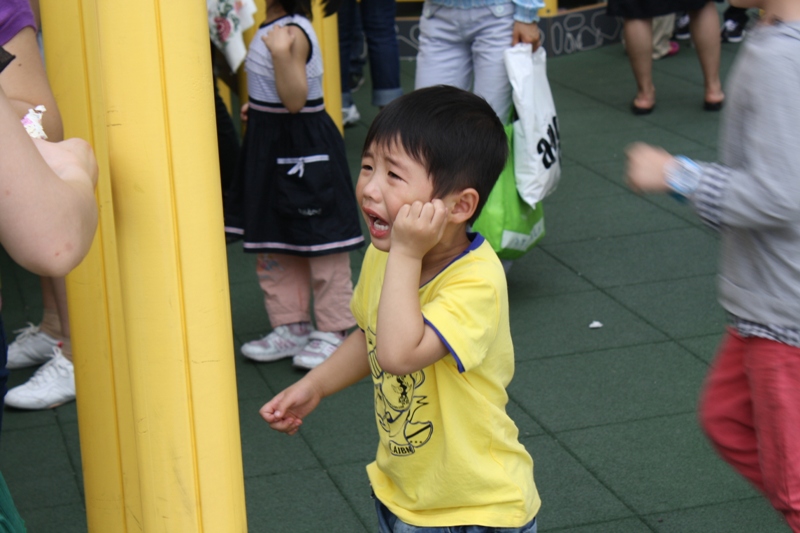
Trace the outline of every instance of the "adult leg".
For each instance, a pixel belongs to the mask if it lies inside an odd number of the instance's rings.
[[[690,12],[690,27],[693,41],[697,51],[703,73],[705,94],[706,109],[713,110],[718,110],[725,96],[723,92],[719,74],[720,66],[721,45],[719,37],[720,31],[719,16],[714,2],[708,2],[702,9]]]
[[[463,13],[459,9],[436,6],[426,2],[420,20],[420,31],[415,84],[416,89],[441,84],[451,85],[466,90],[471,89],[473,68],[470,44],[463,39],[461,26]]]
[[[474,93],[484,98],[504,124],[508,122],[512,99],[511,86],[505,68],[503,56],[505,50],[511,46],[513,30],[513,3],[496,6],[471,9],[473,24],[468,34],[472,43],[471,49],[474,67]]]
[[[403,94],[400,84],[400,70],[399,47],[395,25],[396,4],[394,0],[367,0],[360,3],[362,25],[367,44],[372,84],[372,105],[382,107]]]
[[[346,108],[353,105],[352,95],[350,91],[349,80],[350,60],[353,43],[353,35],[354,19],[357,9],[355,0],[342,0],[341,4],[337,12],[340,61],[340,77],[342,97],[342,107]]]
[[[759,453],[759,462],[763,478],[764,489],[773,506],[783,514],[793,531],[800,532],[800,348],[761,338],[750,338],[748,342],[749,350],[745,353],[744,364],[751,386],[755,427]]]
[[[656,102],[656,91],[652,78],[652,19],[625,19],[623,29],[626,41],[627,53],[637,86],[637,93],[633,103],[634,112],[644,113],[653,108]]]

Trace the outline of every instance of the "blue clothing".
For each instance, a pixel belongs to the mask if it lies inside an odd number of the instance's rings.
[[[448,7],[454,7],[460,9],[469,9],[481,7],[489,7],[493,6],[514,3],[514,20],[520,22],[526,23],[537,22],[539,19],[538,10],[544,6],[544,0],[426,0],[433,4]]]
[[[535,517],[527,524],[519,528],[500,528],[481,526],[468,525],[444,527],[420,527],[411,525],[403,522],[375,497],[375,502],[379,523],[379,533],[537,533],[537,523]]]
[[[357,2],[353,0],[344,0],[338,11],[338,16],[342,101],[342,107],[354,105],[349,85],[349,75],[351,50],[354,45],[354,35],[357,25],[357,17],[360,10],[361,24],[367,43],[372,89],[372,104],[377,107],[383,107],[401,95],[399,47],[395,26],[396,0],[372,0]]]

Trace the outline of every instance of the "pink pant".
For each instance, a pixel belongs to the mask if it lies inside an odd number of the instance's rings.
[[[729,328],[708,376],[701,400],[700,415],[702,426],[715,447],[725,460],[766,495],[776,509],[782,512],[794,532],[800,532],[800,349],[770,340],[753,337],[744,338]]]
[[[351,313],[349,305],[353,290],[349,254],[345,252],[310,258],[281,254],[257,254],[257,276],[265,297],[265,305],[272,327],[298,322],[309,322],[311,318],[310,311],[311,294],[313,289],[315,318],[317,329],[328,332],[345,330],[355,325],[355,320]]]

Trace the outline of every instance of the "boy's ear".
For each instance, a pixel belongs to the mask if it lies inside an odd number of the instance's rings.
[[[450,206],[450,212],[449,216],[451,221],[457,224],[469,221],[475,212],[479,201],[479,193],[473,188],[467,188],[449,195],[452,203]]]

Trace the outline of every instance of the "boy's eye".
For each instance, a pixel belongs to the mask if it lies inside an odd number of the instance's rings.
[[[361,170],[371,171],[372,170],[372,166],[368,164],[362,164],[361,166]]]
[[[389,176],[390,177],[394,179],[402,180],[402,177],[393,172],[390,171],[388,174]]]

